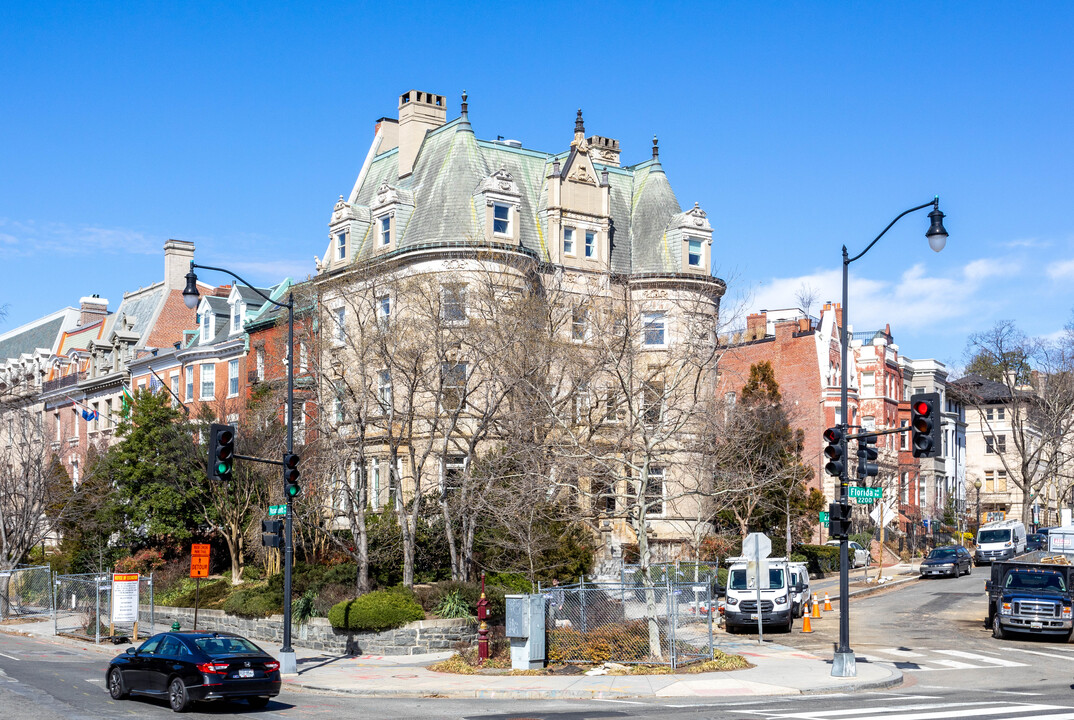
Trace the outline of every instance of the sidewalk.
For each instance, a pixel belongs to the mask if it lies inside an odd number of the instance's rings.
[[[911,563],[885,564],[881,577],[890,579],[879,584],[875,582],[878,568],[875,563],[866,568],[857,568],[849,572],[849,598],[862,597],[880,591],[890,586],[920,579],[919,569],[920,559]],[[834,601],[839,598],[839,573],[835,572],[824,578],[811,580],[811,590],[822,599],[825,592],[829,593],[830,600]]]
[[[902,672],[892,668],[859,661],[855,678],[835,678],[831,676],[832,653],[816,655],[771,642],[760,644],[747,636],[727,634],[717,630],[713,641],[721,652],[743,655],[754,667],[746,670],[686,675],[612,676],[559,675],[552,676],[461,675],[431,672],[426,666],[450,656],[450,652],[408,656],[336,656],[296,646],[298,673],[284,678],[286,688],[364,696],[529,699],[593,699],[777,695],[852,691],[890,687],[902,683]],[[123,651],[127,645],[114,646],[109,643],[98,646],[71,638],[54,636],[51,619],[34,622],[0,625],[0,631],[26,635],[45,642],[80,648],[100,654],[103,662]],[[917,571],[913,565],[901,564],[884,568],[883,576],[892,579],[880,585],[866,581],[861,569],[852,572],[849,597],[861,596],[916,579]],[[838,599],[838,575],[813,582],[813,587],[821,599],[826,591],[832,600]],[[158,623],[155,632],[171,629]],[[260,642],[271,653],[278,649]],[[872,567],[868,577],[875,578],[876,568]]]

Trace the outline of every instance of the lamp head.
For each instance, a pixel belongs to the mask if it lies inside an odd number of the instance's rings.
[[[188,309],[192,310],[196,308],[200,299],[200,294],[197,288],[197,277],[193,270],[192,266],[190,270],[186,275],[186,286],[182,292],[184,303]]]
[[[974,487],[979,491],[982,486],[982,482],[979,478],[974,480]]]
[[[947,232],[943,225],[943,219],[945,216],[938,208],[938,196],[934,202],[934,209],[929,213],[930,223],[930,227],[926,233],[929,244],[932,250],[939,252],[944,249],[948,236]]]

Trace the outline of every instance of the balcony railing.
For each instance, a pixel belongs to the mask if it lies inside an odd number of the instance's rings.
[[[42,386],[42,392],[47,393],[65,388],[74,386],[80,381],[86,379],[87,374],[80,372],[71,374],[55,379],[45,381]]]

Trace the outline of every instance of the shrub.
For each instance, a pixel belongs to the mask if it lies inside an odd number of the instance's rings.
[[[333,627],[342,630],[369,630],[376,631],[398,627],[412,621],[424,619],[425,613],[410,591],[403,592],[394,589],[374,591],[361,596],[355,599],[338,603],[329,610],[328,618]]]
[[[160,552],[152,549],[146,548],[133,555],[121,559],[115,563],[115,571],[121,573],[136,573],[147,575],[158,570],[167,564]]]
[[[434,609],[434,613],[442,618],[469,618],[473,617],[473,612],[468,602],[461,598],[458,590],[442,596]]]
[[[650,655],[648,625],[646,620],[637,620],[624,623],[611,623],[583,633],[573,628],[558,628],[547,630],[547,652],[549,663],[559,663],[583,661],[596,664],[610,660],[618,662],[644,662],[654,660]],[[676,645],[681,652],[697,652],[696,648],[681,642]]]
[[[263,575],[262,569],[255,565],[247,565],[243,567],[241,576],[244,581],[257,581],[262,579]]]
[[[476,615],[477,606],[481,591],[479,583],[467,583],[455,581],[444,581],[425,585],[415,586],[415,593],[417,600],[426,612],[436,612],[436,608],[444,597],[453,593],[457,593],[460,599],[464,600],[471,609],[471,615]],[[490,624],[502,624],[505,617],[505,588],[493,585],[486,581],[485,593],[487,602],[488,620]]]
[[[529,594],[534,592],[534,588],[528,577],[521,573],[489,573],[486,577],[486,587],[491,586],[496,586],[505,590],[507,594]]]
[[[837,571],[839,567],[839,547],[824,545],[800,545],[799,552],[807,558],[808,569],[811,574],[822,576],[827,573]]]
[[[282,595],[265,586],[242,589],[232,594],[223,604],[222,609],[229,614],[245,617],[265,617],[282,612],[283,599]]]
[[[871,547],[871,543],[873,539],[873,533],[854,533],[849,536],[849,540],[856,542],[868,551]]]
[[[218,606],[227,598],[231,590],[231,584],[223,578],[213,581],[202,581],[199,588],[195,579],[186,578],[184,582],[177,584],[170,592],[157,595],[154,600],[163,605],[169,605],[175,607],[194,607],[196,601],[201,608],[206,608]]]

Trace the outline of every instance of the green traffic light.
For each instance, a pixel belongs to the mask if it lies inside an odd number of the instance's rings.
[[[230,472],[230,466],[225,463],[218,463],[217,469],[217,473],[220,475],[226,474],[226,473]]]
[[[287,486],[286,490],[288,495],[293,498],[299,494],[300,489],[298,485],[292,484]]]

